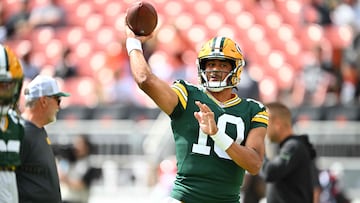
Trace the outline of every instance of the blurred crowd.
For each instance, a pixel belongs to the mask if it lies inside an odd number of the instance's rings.
[[[238,1],[233,0],[199,1],[190,0],[178,1],[152,0],[159,13],[159,22],[154,40],[144,45],[144,51],[156,74],[170,82],[178,78],[184,78],[192,82],[197,81],[196,54],[200,44],[211,35],[227,35],[237,40],[244,52],[247,64],[242,74],[242,80],[238,88],[239,95],[258,99],[264,102],[280,100],[292,108],[305,105],[316,106],[355,105],[359,103],[360,77],[360,0],[268,0]],[[92,107],[102,104],[129,104],[139,106],[154,107],[153,103],[138,90],[131,78],[125,49],[123,43],[123,22],[127,7],[133,1],[97,0],[92,1],[68,0],[5,0],[0,2],[0,42],[9,45],[20,56],[26,78],[25,83],[39,74],[55,76],[66,91],[70,91],[73,95],[63,106],[80,105]]]

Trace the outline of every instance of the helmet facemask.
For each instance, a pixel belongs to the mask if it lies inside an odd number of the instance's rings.
[[[215,92],[219,92],[225,89],[226,88],[233,88],[235,83],[236,84],[239,82],[237,77],[236,72],[239,68],[232,69],[229,73],[228,71],[216,70],[210,70],[206,71],[205,68],[205,64],[207,60],[204,60],[200,66],[199,73],[200,83],[210,91]],[[218,78],[222,78],[220,80],[212,81],[209,80],[210,77]],[[232,67],[234,67],[235,62],[228,60],[232,65]]]

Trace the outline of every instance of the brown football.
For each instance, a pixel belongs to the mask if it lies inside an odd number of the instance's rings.
[[[157,26],[158,18],[157,12],[153,5],[148,2],[144,1],[140,1],[133,4],[127,9],[126,22],[130,29],[137,35],[142,36],[146,36],[151,34]]]

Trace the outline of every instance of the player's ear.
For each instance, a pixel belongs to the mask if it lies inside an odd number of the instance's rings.
[[[48,105],[48,101],[46,96],[43,96],[38,99],[39,104],[43,107],[47,107],[45,106]]]

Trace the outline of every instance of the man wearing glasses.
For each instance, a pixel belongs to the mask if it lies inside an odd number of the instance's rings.
[[[39,75],[31,81],[25,90],[25,109],[22,116],[25,120],[25,135],[21,146],[20,153],[22,165],[17,172],[17,181],[19,196],[19,202],[44,202],[61,203],[61,196],[58,175],[54,155],[51,147],[51,143],[44,126],[52,122],[56,121],[56,115],[60,108],[61,97],[66,97],[71,96],[67,93],[61,92],[55,79],[47,76],[43,76]]]

